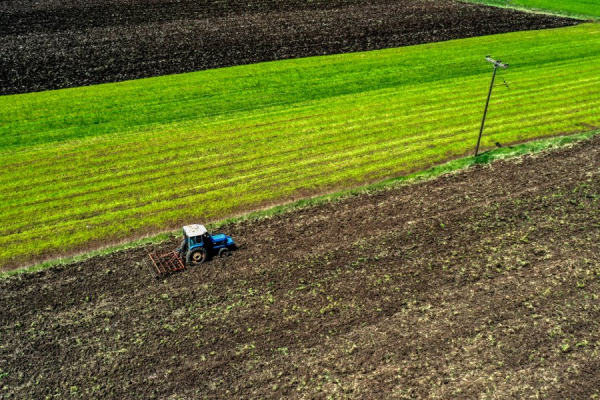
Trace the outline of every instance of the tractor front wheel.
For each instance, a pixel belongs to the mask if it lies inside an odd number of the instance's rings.
[[[192,250],[187,253],[187,264],[191,266],[196,266],[201,264],[205,261],[207,257],[207,253],[206,249],[202,248],[198,248]]]
[[[219,257],[226,257],[230,255],[230,252],[228,248],[221,248],[218,253]]]

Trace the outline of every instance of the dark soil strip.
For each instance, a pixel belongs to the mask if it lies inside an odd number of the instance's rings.
[[[331,397],[374,398],[483,398],[589,398],[599,394],[600,292],[600,136],[553,152],[475,167],[423,183],[356,196],[258,221],[233,224],[224,228],[242,247],[230,258],[216,259],[161,281],[153,280],[143,263],[150,248],[140,248],[0,281],[0,382],[3,398],[44,398],[48,396],[96,398],[324,398]],[[176,247],[176,240],[163,248]]]
[[[538,15],[445,0],[368,1],[352,0],[320,0],[308,1],[286,0],[245,1],[237,0],[143,0],[47,1],[24,0],[1,2],[0,10],[0,94],[13,94],[89,85],[283,59],[371,50],[523,30],[550,28],[577,24],[574,20]]]

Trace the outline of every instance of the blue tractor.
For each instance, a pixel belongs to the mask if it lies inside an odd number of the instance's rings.
[[[217,255],[221,257],[229,256],[231,250],[235,250],[236,246],[232,238],[224,234],[211,235],[203,225],[195,224],[182,227],[184,237],[178,252],[181,260],[189,266],[196,266],[201,264],[209,258]]]

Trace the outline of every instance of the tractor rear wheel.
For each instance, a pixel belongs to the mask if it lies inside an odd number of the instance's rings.
[[[205,261],[207,257],[207,253],[206,249],[202,248],[197,248],[192,250],[187,253],[187,264],[191,266],[196,266],[201,264]]]

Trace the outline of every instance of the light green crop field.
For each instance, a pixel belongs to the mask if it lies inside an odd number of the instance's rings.
[[[572,16],[587,19],[600,19],[600,1],[596,0],[466,0],[468,1],[481,3],[485,4],[516,8],[521,9],[526,9],[556,13],[562,15]]]
[[[548,136],[586,131],[600,126],[600,25],[585,24],[574,27],[491,36],[379,51],[267,63],[82,88],[0,97],[0,266],[6,269],[48,258],[173,229],[184,223],[206,222],[272,204],[402,175],[473,151],[493,68],[483,59],[487,53],[512,65],[499,73],[482,142],[484,148]]]

